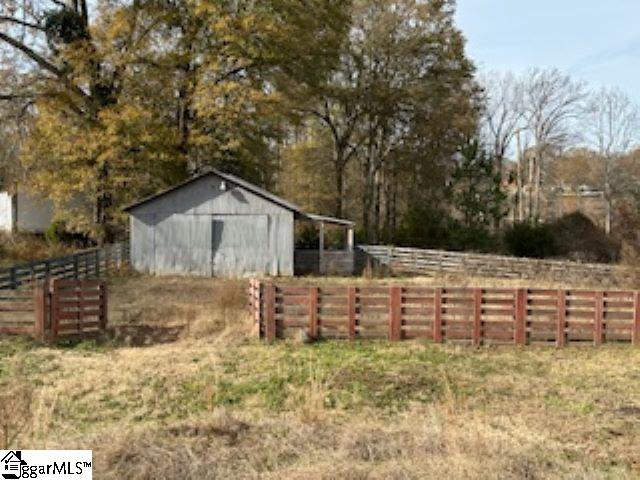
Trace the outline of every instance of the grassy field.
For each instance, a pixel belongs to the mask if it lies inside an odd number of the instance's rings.
[[[353,343],[325,342],[309,345],[282,342],[268,347],[251,336],[252,327],[243,313],[243,283],[210,280],[137,278],[116,280],[110,288],[112,330],[103,342],[86,341],[47,349],[22,339],[0,339],[0,440],[21,448],[93,448],[96,478],[328,478],[512,478],[640,478],[640,351],[627,347],[607,347],[599,349],[509,348],[478,349],[413,342],[394,344],[383,342]]]

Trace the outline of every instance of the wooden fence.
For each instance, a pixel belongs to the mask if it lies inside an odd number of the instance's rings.
[[[0,303],[0,334],[27,335],[44,342],[53,343],[62,337],[94,334],[105,330],[108,316],[106,283],[100,280],[55,279],[38,285],[33,288],[29,297],[24,294],[25,290],[18,290],[16,295],[8,298],[16,299],[11,303]],[[0,293],[6,294],[7,290],[0,290]]]
[[[438,288],[422,286],[376,285],[325,286],[264,283],[252,279],[249,288],[249,308],[262,337],[269,341],[294,336],[302,330],[311,338],[374,339],[386,338],[392,340],[423,338],[438,342],[452,341],[473,344],[514,344],[519,345],[554,344],[560,347],[571,344],[592,344],[596,346],[606,342],[629,342],[640,346],[640,291],[599,291],[510,288]]]
[[[60,278],[71,278],[75,279],[88,278],[99,278],[112,269],[120,267],[129,263],[129,246],[127,242],[108,245],[99,248],[82,251],[69,255],[19,264],[6,268],[0,269],[0,290],[10,289],[14,290],[24,286],[30,287],[39,281]]]
[[[557,281],[565,281],[567,277],[586,278],[597,281],[611,281],[614,277],[620,280],[634,281],[640,278],[640,270],[615,265],[572,262],[556,260],[542,260],[504,256],[397,247],[369,245],[358,245],[360,269],[367,263],[385,266],[396,272],[432,276],[438,274],[457,274],[483,277],[529,279],[536,279],[542,276]]]

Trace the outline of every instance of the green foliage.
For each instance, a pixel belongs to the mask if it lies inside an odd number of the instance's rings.
[[[89,35],[84,21],[79,13],[67,7],[63,7],[58,9],[47,12],[44,16],[44,27],[50,47],[55,50],[59,44],[70,44],[76,41],[89,39]]]
[[[302,249],[317,249],[319,244],[318,233],[317,228],[310,224],[305,223],[297,228],[296,237],[296,243],[295,247]]]
[[[54,220],[51,224],[44,232],[44,236],[48,243],[53,244],[60,243],[65,233],[65,225],[64,221],[60,220]]]
[[[471,140],[460,149],[460,160],[452,171],[449,185],[447,190],[451,204],[462,214],[464,224],[470,227],[487,226],[498,223],[506,214],[505,202],[507,197],[502,188],[502,179],[500,173],[495,171],[495,160],[490,157],[477,140]]]
[[[504,243],[508,253],[520,257],[543,258],[554,256],[558,253],[554,237],[552,225],[535,225],[527,223],[519,223],[507,230],[504,234]]]
[[[465,225],[449,215],[446,210],[427,206],[411,208],[404,216],[400,227],[392,239],[393,243],[403,246],[452,250],[470,250],[482,252],[488,252],[495,251],[500,242],[485,225]]]

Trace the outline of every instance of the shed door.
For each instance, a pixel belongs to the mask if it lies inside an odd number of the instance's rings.
[[[217,215],[213,217],[212,228],[213,274],[217,276],[233,276],[255,274],[260,274],[268,272],[269,262],[269,246],[268,215]]]
[[[155,272],[162,274],[173,274],[177,273],[192,274],[207,276],[211,276],[211,226],[210,217],[206,216],[174,214],[158,222],[155,229]]]

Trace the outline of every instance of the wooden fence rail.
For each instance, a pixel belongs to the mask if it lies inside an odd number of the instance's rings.
[[[49,279],[64,278],[68,279],[99,278],[112,269],[128,264],[129,260],[129,246],[127,242],[108,245],[99,248],[82,251],[70,255],[23,263],[0,269],[0,290],[15,290],[21,287],[33,285],[37,282]]]
[[[11,335],[26,335],[47,343],[54,343],[61,337],[95,334],[104,331],[107,325],[107,291],[105,282],[100,280],[77,279],[57,279],[35,285],[30,296],[25,296],[23,289],[11,298],[16,300],[12,303],[0,303],[0,312],[9,316],[0,316],[0,334]]]
[[[598,291],[510,288],[441,288],[397,285],[327,286],[263,283],[252,279],[249,286],[249,307],[261,337],[268,341],[295,336],[301,330],[312,338],[375,339],[386,338],[393,341],[415,338],[424,338],[437,342],[461,342],[474,345],[491,344],[513,344],[520,345],[553,344],[559,347],[567,345],[627,342],[640,346],[640,291]]]
[[[435,250],[374,245],[359,245],[360,263],[370,263],[386,266],[396,272],[422,275],[451,274],[459,274],[484,277],[528,279],[536,279],[541,276],[560,281],[566,280],[567,276],[603,281],[610,280],[615,277],[621,280],[636,280],[640,278],[640,270],[609,264],[584,263],[556,260],[544,260],[492,255]]]

